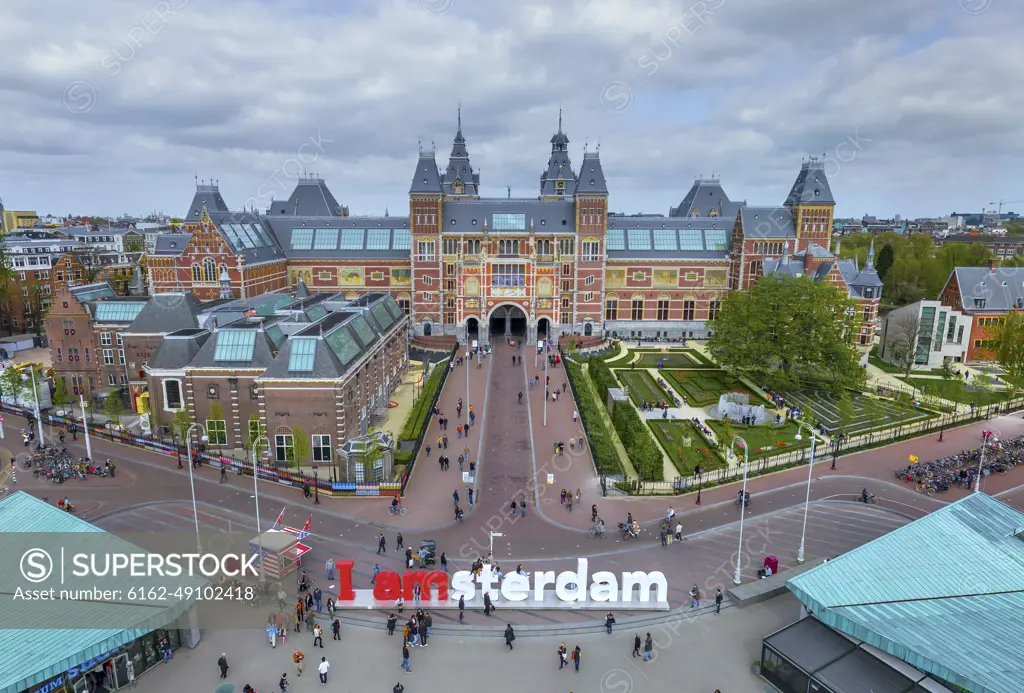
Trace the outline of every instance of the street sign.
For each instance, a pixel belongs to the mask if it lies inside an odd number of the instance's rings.
[[[547,473],[547,484],[550,485],[554,484],[554,475],[549,473],[548,475]]]

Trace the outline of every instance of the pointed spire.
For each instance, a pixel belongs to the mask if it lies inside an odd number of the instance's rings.
[[[562,109],[560,105],[559,111],[558,128],[558,132],[562,132]]]
[[[782,255],[780,262],[780,264],[788,264],[789,258],[789,243],[787,240],[784,244]]]
[[[457,109],[457,137],[461,137],[461,101],[459,101]]]
[[[875,255],[874,244],[874,240],[873,237],[870,243],[868,252],[866,262],[865,268],[869,268],[874,266],[874,259]]]

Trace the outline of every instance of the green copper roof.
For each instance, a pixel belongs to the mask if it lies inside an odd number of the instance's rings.
[[[923,671],[975,693],[1019,693],[1024,690],[1024,667],[1020,666],[1019,643],[1024,641],[1024,514],[985,494],[975,493],[788,581],[787,587],[824,623],[904,660]]]

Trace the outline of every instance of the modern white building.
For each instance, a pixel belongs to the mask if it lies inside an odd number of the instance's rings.
[[[941,367],[945,361],[960,363],[966,362],[971,330],[972,319],[961,312],[936,300],[924,300],[892,311],[883,319],[878,354],[881,359],[903,368],[909,358],[913,360],[912,370],[928,370]]]

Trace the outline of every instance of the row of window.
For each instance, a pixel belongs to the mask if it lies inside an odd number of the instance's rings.
[[[444,238],[442,242],[442,251],[444,255],[457,255],[460,251],[460,244],[462,244],[462,252],[469,255],[479,255],[484,247],[480,239]],[[530,250],[527,242],[516,239],[499,239],[495,248],[499,254],[527,254]],[[432,240],[422,240],[417,242],[416,261],[423,262],[435,260],[436,241]],[[600,243],[595,241],[582,242],[581,247],[584,261],[593,262],[600,261]],[[558,239],[557,246],[559,254],[571,256],[575,253],[575,238]],[[551,255],[555,246],[554,242],[548,239],[536,240],[536,252],[540,255]]]
[[[987,326],[1002,325],[1005,321],[1005,317],[981,317],[977,319],[977,324],[980,326]]]
[[[219,280],[220,274],[227,271],[227,266],[223,264],[218,267],[212,258],[205,258],[201,264],[193,264],[191,268],[193,282],[215,282]]]
[[[605,319],[611,321],[626,319],[624,311],[620,311],[620,302],[625,310],[628,306],[629,312],[629,319],[638,321],[645,320],[645,301],[641,298],[635,298],[628,302],[614,298],[606,300],[605,311]],[[668,321],[670,313],[670,299],[660,298],[656,303],[654,319],[661,321]],[[686,321],[695,320],[696,312],[696,302],[692,300],[684,300],[683,305],[682,319]],[[708,315],[707,320],[712,321],[716,320],[721,307],[721,302],[716,300],[708,302]],[[651,317],[648,312],[647,319]]]

